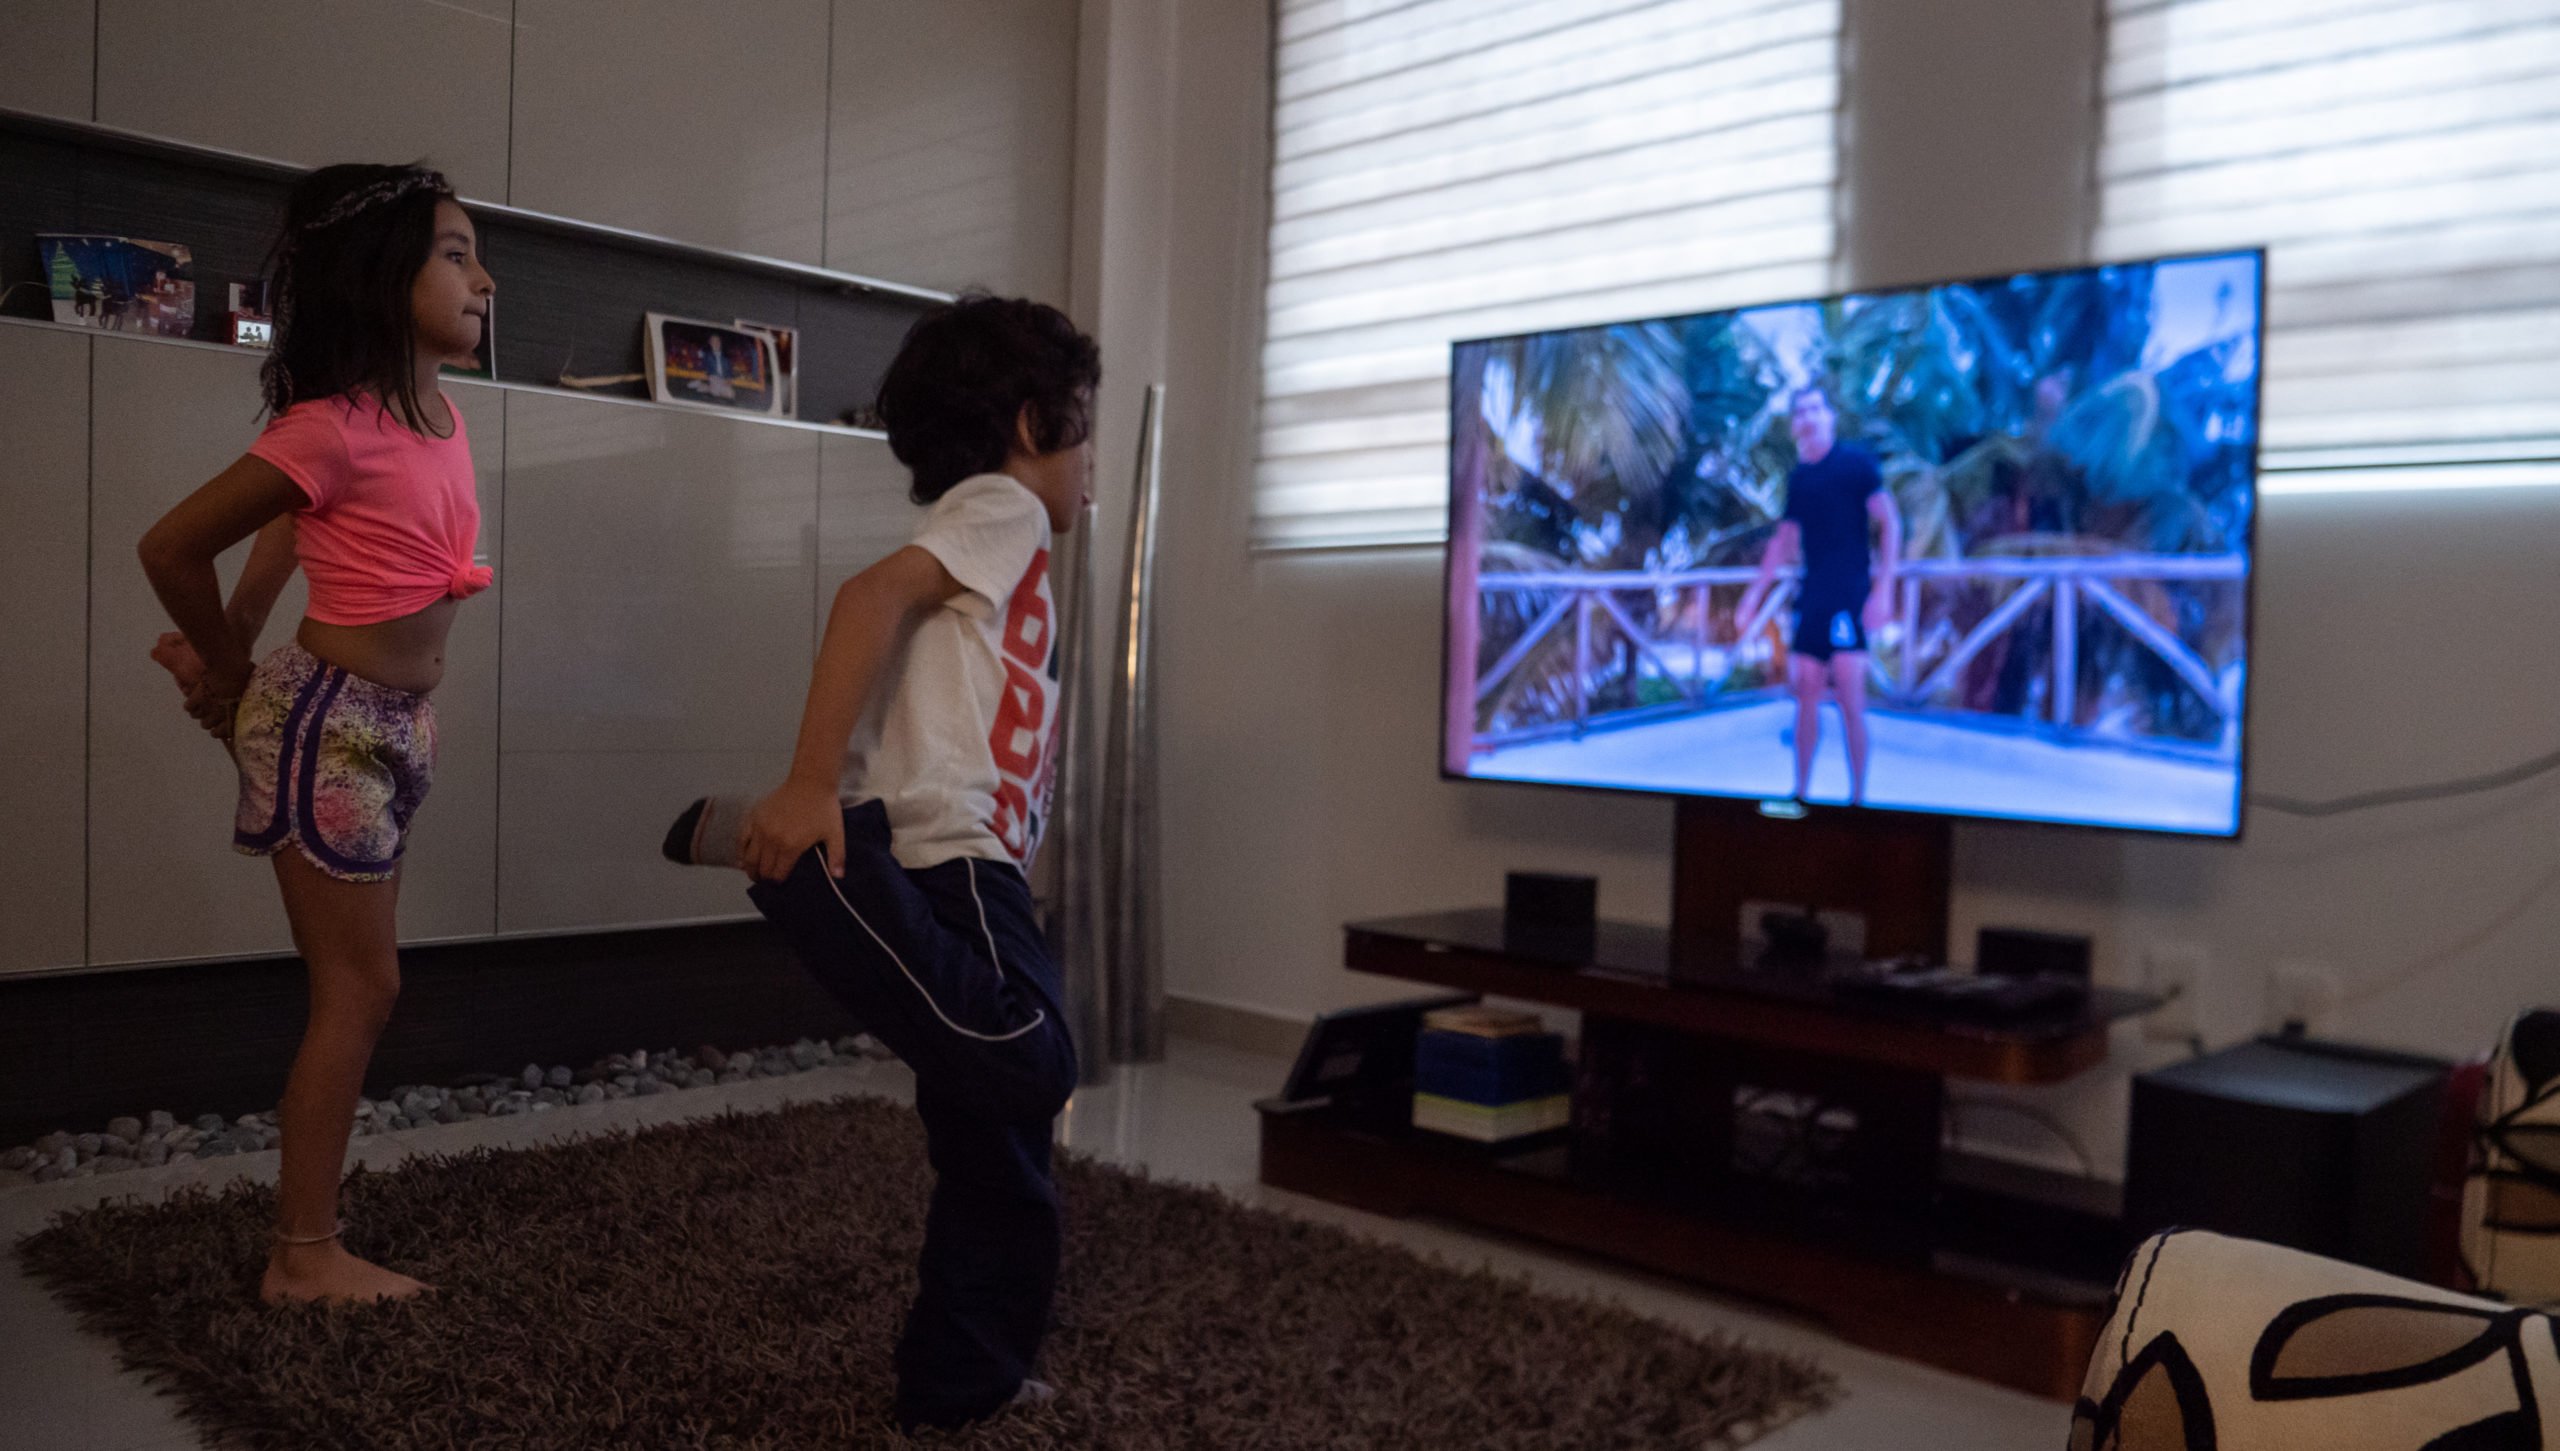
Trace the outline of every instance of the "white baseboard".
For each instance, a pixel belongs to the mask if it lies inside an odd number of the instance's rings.
[[[1305,1035],[1309,1021],[1269,1010],[1169,994],[1164,1003],[1164,1025],[1168,1034],[1270,1057],[1293,1059]]]

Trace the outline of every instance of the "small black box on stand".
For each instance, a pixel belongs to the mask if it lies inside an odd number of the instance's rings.
[[[1527,872],[1506,873],[1504,939],[1508,951],[1579,964],[1595,951],[1597,882],[1592,876]]]
[[[1979,972],[1993,975],[2027,977],[2047,976],[2075,978],[2085,983],[2092,976],[2092,942],[2085,935],[1985,926],[1978,930],[1975,965]]]
[[[2424,1223],[2447,1064],[2421,1057],[2299,1038],[2266,1038],[2135,1077],[2125,1193],[2126,1228],[2137,1237],[2170,1227],[2202,1228],[2277,1243],[2399,1275],[2423,1278],[2425,1267]]]

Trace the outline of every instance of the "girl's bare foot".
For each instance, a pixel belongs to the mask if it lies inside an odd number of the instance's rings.
[[[203,663],[183,634],[178,632],[163,632],[150,653],[150,657],[173,675],[182,693],[192,691],[205,672]]]
[[[272,1254],[261,1285],[261,1299],[271,1305],[306,1302],[370,1302],[409,1298],[433,1287],[350,1254],[334,1240],[323,1244],[278,1246]]]

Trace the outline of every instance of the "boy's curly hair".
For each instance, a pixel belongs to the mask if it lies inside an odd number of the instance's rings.
[[[1017,422],[1029,408],[1032,451],[1044,454],[1076,446],[1090,437],[1092,396],[1101,376],[1098,346],[1058,309],[1029,300],[972,293],[929,311],[912,326],[880,385],[877,406],[894,456],[911,470],[914,502],[930,505],[967,477],[1000,470],[1017,443]]]

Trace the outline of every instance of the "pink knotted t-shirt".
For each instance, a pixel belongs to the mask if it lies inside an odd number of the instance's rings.
[[[248,452],[278,467],[304,491],[310,503],[296,513],[297,554],[309,583],[308,616],[329,625],[360,626],[406,617],[447,598],[464,599],[490,585],[492,570],[473,561],[480,519],[467,435],[460,410],[447,403],[453,422],[452,436],[440,438],[415,433],[373,398],[349,395],[299,403],[272,420]]]

